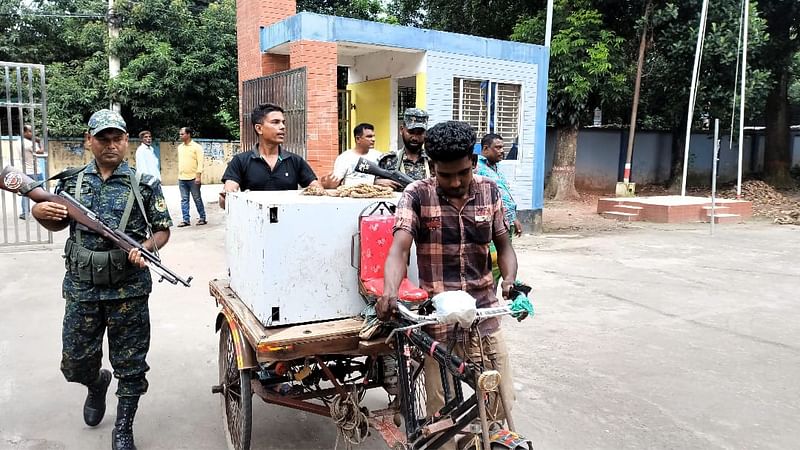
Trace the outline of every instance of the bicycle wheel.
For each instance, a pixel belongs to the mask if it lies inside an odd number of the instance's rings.
[[[222,387],[221,398],[221,410],[228,448],[232,450],[249,450],[251,441],[252,416],[252,398],[251,375],[249,370],[238,370],[236,352],[229,324],[225,320],[220,331],[219,354],[219,382]]]
[[[427,400],[427,393],[425,383],[425,376],[423,368],[423,355],[414,355],[412,352],[412,369],[411,373],[410,386],[413,398],[412,404],[417,418],[425,418],[427,414],[426,404]],[[418,348],[416,353],[419,353]]]

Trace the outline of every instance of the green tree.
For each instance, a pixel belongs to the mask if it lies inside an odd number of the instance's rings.
[[[585,123],[594,107],[621,101],[622,95],[626,88],[626,70],[621,49],[622,39],[605,27],[601,13],[593,7],[589,0],[556,0],[555,5],[550,65],[550,79],[548,92],[549,115],[555,126],[557,134],[553,170],[546,194],[557,200],[574,198],[578,196],[575,186],[575,166],[578,130],[581,123]],[[543,14],[521,20],[515,27],[512,39],[527,42],[542,42],[544,34],[544,19]]]
[[[800,108],[800,50],[794,55],[793,72],[795,75],[793,82],[789,90],[789,96],[790,104],[795,105],[796,108]],[[795,121],[796,120],[800,121],[800,117],[795,117]]]
[[[769,93],[766,97],[765,178],[771,183],[778,186],[791,186],[792,182],[789,172],[791,161],[791,148],[790,125],[791,114],[789,93],[793,80],[797,80],[799,75],[793,60],[800,50],[800,3],[796,0],[760,0],[757,8],[766,21],[766,29],[770,37],[763,50],[763,57],[759,59],[759,65],[770,71]]]
[[[654,9],[649,22],[644,76],[637,125],[647,129],[669,130],[672,135],[671,185],[676,188],[681,185],[681,181],[689,91],[700,15],[700,2],[671,0],[653,0]],[[725,130],[730,127],[732,112],[737,116],[732,133],[735,141],[738,137],[738,101],[732,111],[732,103],[739,90],[737,71],[737,51],[741,5],[739,0],[715,2],[709,10],[693,126],[699,129],[712,119],[719,118]],[[756,119],[763,114],[768,71],[753,66],[753,61],[761,57],[760,50],[766,38],[764,20],[759,16],[755,6],[751,4],[747,100],[747,119]],[[598,0],[609,26],[625,38],[630,55],[630,46],[637,38],[644,24],[641,20],[643,5],[629,0]]]
[[[190,125],[199,131],[201,136],[216,137],[238,137],[238,122],[229,118],[238,118],[235,19],[235,0],[216,0],[203,9],[185,1],[143,0],[125,4],[119,11],[125,19],[119,38],[113,45],[113,49],[122,59],[121,73],[109,83],[109,95],[122,104],[141,125],[165,136],[176,138],[178,127]]]
[[[120,102],[130,130],[151,129],[158,138],[176,138],[179,126],[191,125],[204,137],[233,138],[238,137],[238,113],[236,63],[235,0],[200,1],[164,0],[118,1],[117,8],[121,21],[120,37],[114,42],[109,42],[105,17],[107,2],[100,0],[53,0],[20,7],[13,17],[12,32],[0,36],[0,56],[5,60],[46,64],[48,96],[48,126],[52,135],[71,136],[82,134],[90,113],[115,101]],[[122,68],[118,77],[109,81],[107,56],[110,49],[120,56]],[[0,13],[9,9],[10,0],[0,0]],[[0,14],[0,24],[9,17]]]
[[[684,157],[687,110],[701,5],[697,2],[679,1],[665,1],[654,11],[652,40],[649,48],[642,94],[643,123],[646,127],[670,130],[672,135],[671,185],[675,190],[680,186]],[[715,3],[708,15],[694,116],[693,128],[703,128],[704,122],[719,118],[724,130],[730,126],[732,113],[736,113],[737,119],[733,129],[738,129],[738,100],[734,110],[732,103],[739,90],[737,71],[737,50],[739,37],[740,5],[738,1]],[[760,49],[765,39],[764,24],[754,7],[750,9],[750,41],[748,59],[747,114],[750,119],[763,113],[763,102],[758,100],[764,97],[768,73],[753,66],[752,62],[761,57]],[[738,137],[733,130],[734,140]]]
[[[389,4],[388,10],[397,22],[404,25],[411,25],[458,33],[501,39],[507,39],[511,36],[514,26],[521,17],[531,16],[544,9],[545,4],[543,0],[526,1],[508,0],[396,0]]]
[[[320,14],[333,15],[358,19],[369,20],[382,20],[385,15],[385,8],[380,0],[354,0],[350,1],[336,0],[297,0],[297,12],[306,11]]]

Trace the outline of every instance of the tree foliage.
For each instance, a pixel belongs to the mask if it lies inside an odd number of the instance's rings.
[[[198,130],[201,136],[227,138],[238,137],[238,113],[236,63],[235,0],[200,2],[157,0],[121,1],[115,6],[122,24],[119,38],[110,43],[105,17],[107,2],[99,0],[54,0],[22,6],[16,16],[0,16],[13,22],[12,32],[0,38],[0,56],[4,60],[46,64],[48,96],[48,126],[52,135],[72,136],[83,134],[89,115],[95,110],[109,105],[113,101],[120,102],[130,130],[151,129],[158,138],[176,138],[178,127],[191,126]],[[108,50],[115,52],[121,59],[121,73],[109,81]],[[2,0],[0,11],[7,11],[7,0]]]
[[[320,14],[333,15],[358,19],[369,20],[381,20],[385,18],[385,8],[380,0],[298,0],[296,4],[298,12],[306,11]]]
[[[578,1],[556,0],[555,7],[550,63],[550,78],[548,91],[550,116],[556,126],[579,126],[589,116],[590,111],[607,103],[619,103],[626,88],[626,68],[621,50],[624,41],[604,25],[600,12],[592,7],[591,2],[584,0]],[[536,43],[544,40],[545,18],[543,13],[534,17],[521,19],[516,25],[511,36],[513,40]]]
[[[507,39],[511,36],[514,26],[520,18],[534,15],[544,9],[545,2],[541,0],[528,1],[506,0],[395,0],[388,8],[398,23],[459,33],[502,39]]]
[[[763,49],[763,56],[758,63],[772,74],[769,80],[769,92],[766,98],[765,175],[767,180],[776,185],[783,186],[794,185],[789,173],[791,161],[791,144],[790,129],[792,117],[791,113],[790,94],[792,85],[800,75],[795,69],[794,60],[800,52],[800,3],[795,0],[763,0],[758,3],[759,12],[765,17],[769,39]]]
[[[648,52],[647,68],[642,100],[647,116],[645,124],[656,128],[683,129],[685,125],[701,5],[687,2],[667,2],[654,12],[652,42]],[[731,119],[734,95],[738,95],[741,72],[741,62],[738,57],[740,3],[733,1],[719,3],[709,10],[695,111],[696,126],[701,126],[703,119],[718,118],[727,124]],[[762,20],[751,7],[749,37],[749,62],[747,75],[748,113],[751,118],[763,114],[763,101],[768,73],[752,66],[752,61],[760,57],[759,51],[766,37]],[[738,101],[734,112],[738,117]]]
[[[193,4],[184,1],[144,0],[136,3],[127,3],[120,12],[126,18],[121,33],[113,48],[123,61],[121,73],[109,83],[109,95],[129,109],[132,115],[152,128],[158,129],[162,124],[170,122],[169,128],[162,130],[176,136],[178,127],[189,125],[200,131],[201,135],[217,137],[238,135],[238,120],[230,123],[229,117],[238,118],[235,19],[235,0],[217,0],[193,13]]]

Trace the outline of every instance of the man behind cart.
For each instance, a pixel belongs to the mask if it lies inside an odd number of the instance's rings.
[[[300,156],[282,149],[286,136],[286,123],[283,109],[278,105],[267,103],[256,106],[252,112],[250,119],[259,141],[249,151],[238,154],[229,163],[222,177],[224,186],[219,198],[219,206],[225,208],[225,198],[227,193],[247,190],[262,191],[296,190],[301,187],[315,186],[322,190],[322,186],[308,163]]]
[[[476,298],[478,308],[497,306],[488,245],[493,241],[497,249],[498,261],[503,280],[501,287],[506,299],[517,275],[517,260],[509,238],[509,226],[504,215],[501,195],[496,184],[487,178],[473,174],[471,157],[477,137],[469,124],[452,121],[435,125],[427,131],[425,149],[433,164],[435,176],[411,184],[404,191],[397,207],[393,242],[385,264],[384,293],[378,300],[376,310],[380,319],[387,320],[396,314],[399,284],[405,275],[412,242],[415,243],[421,288],[433,295],[448,291],[464,291]],[[479,327],[481,339],[471,339],[467,347],[462,341],[455,344],[454,352],[460,356],[480,354],[480,348],[493,347],[497,357],[494,369],[500,372],[503,397],[513,403],[514,393],[506,345],[497,317],[480,322]],[[433,417],[444,405],[444,396],[439,367],[435,359],[426,357],[424,365],[428,416]],[[441,341],[451,338],[452,329],[431,330],[434,338]],[[456,448],[451,441],[445,448]]]

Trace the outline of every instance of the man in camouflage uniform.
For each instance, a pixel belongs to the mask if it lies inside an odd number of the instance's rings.
[[[102,420],[105,412],[105,398],[112,376],[110,371],[101,368],[103,334],[108,330],[109,358],[118,382],[116,394],[119,398],[116,423],[112,436],[112,449],[135,449],[132,425],[140,396],[147,391],[148,385],[145,374],[149,367],[145,361],[150,341],[148,298],[152,288],[151,275],[139,250],[135,249],[127,254],[100,236],[89,231],[67,216],[67,209],[58,203],[42,202],[33,207],[33,216],[46,228],[55,231],[69,227],[70,235],[65,248],[66,270],[62,292],[66,302],[62,334],[63,347],[61,369],[67,381],[81,383],[89,388],[83,411],[85,424],[96,427]],[[88,124],[93,161],[83,168],[66,172],[55,190],[68,193],[93,212],[109,227],[119,229],[143,244],[146,249],[156,251],[168,242],[171,222],[159,181],[150,175],[138,174],[124,161],[128,150],[128,138],[125,121],[117,112],[101,110],[92,115]]]
[[[415,108],[407,108],[404,113],[404,119],[400,127],[400,131],[405,147],[396,152],[389,152],[380,158],[378,163],[381,168],[388,170],[395,170],[403,173],[416,180],[428,179],[433,173],[431,169],[432,165],[423,148],[427,126],[428,114],[423,110]]]

